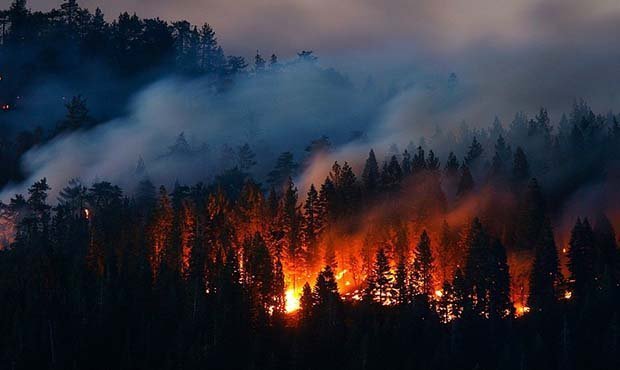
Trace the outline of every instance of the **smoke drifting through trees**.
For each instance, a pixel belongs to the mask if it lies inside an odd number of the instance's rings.
[[[614,228],[619,219],[617,162],[620,158],[620,127],[613,111],[596,114],[584,100],[577,100],[562,113],[556,100],[584,94],[597,105],[613,108],[608,82],[595,81],[595,90],[580,77],[572,88],[547,100],[536,94],[523,100],[497,93],[496,76],[429,71],[387,73],[374,82],[328,68],[310,50],[288,61],[256,53],[252,67],[241,57],[225,56],[208,24],[199,30],[186,22],[167,23],[124,14],[110,25],[67,0],[60,11],[31,14],[19,0],[5,13],[11,26],[0,47],[13,52],[28,43],[36,57],[21,56],[9,61],[10,94],[0,97],[17,100],[20,77],[33,85],[38,80],[19,71],[29,61],[43,62],[33,74],[45,80],[51,72],[63,74],[48,53],[63,57],[59,64],[70,69],[86,57],[96,27],[110,48],[95,59],[110,64],[119,80],[148,66],[152,71],[129,82],[131,91],[140,90],[125,113],[114,108],[114,120],[101,119],[82,95],[65,99],[65,118],[9,137],[3,148],[2,184],[13,180],[4,190],[1,211],[4,248],[0,253],[0,294],[9,301],[0,310],[1,358],[20,367],[196,367],[205,365],[255,368],[324,367],[503,368],[589,366],[612,369],[616,363],[619,252]],[[32,107],[25,100],[1,113],[13,124]],[[67,29],[66,50],[45,44]],[[524,104],[532,113],[516,112],[515,105]],[[570,67],[549,77],[561,79]],[[393,76],[406,78],[403,84],[392,83]],[[527,77],[519,86],[537,82]],[[468,71],[466,61],[456,67]]]

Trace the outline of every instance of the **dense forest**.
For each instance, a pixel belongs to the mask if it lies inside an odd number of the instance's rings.
[[[497,119],[488,127],[438,130],[431,136],[407,139],[409,145],[372,146],[358,137],[355,145],[364,149],[355,158],[341,153],[327,135],[309,141],[307,146],[280,153],[274,163],[258,156],[250,142],[227,148],[226,167],[207,182],[158,184],[149,176],[149,164],[140,159],[133,174],[136,186],[123,188],[103,178],[89,183],[70,178],[63,189],[51,189],[46,178],[39,179],[26,191],[0,204],[0,364],[6,369],[387,369],[620,369],[620,253],[614,227],[618,225],[620,125],[614,113],[597,114],[581,99],[555,123],[543,107],[532,116],[520,111],[507,127]],[[288,67],[273,55],[268,62],[258,53],[251,67],[241,57],[225,56],[211,28],[124,15],[108,24],[99,10],[92,14],[72,0],[47,13],[31,12],[23,0],[16,0],[0,16],[2,28],[0,98],[7,115],[28,108],[19,98],[22,89],[49,74],[73,79],[97,65],[137,89],[168,68],[187,75],[207,76],[215,95],[234,87],[236,76],[268,70],[281,74]],[[3,127],[0,176],[1,185],[27,178],[19,162],[27,151],[67,133],[107,124],[104,117],[93,119],[84,99],[77,95],[66,102],[66,119],[50,127],[22,131]],[[187,161],[193,150],[182,132],[170,150],[175,161]],[[329,160],[327,172],[307,176],[308,170]],[[313,52],[301,51],[294,63],[315,61]],[[269,166],[265,174],[255,168]]]

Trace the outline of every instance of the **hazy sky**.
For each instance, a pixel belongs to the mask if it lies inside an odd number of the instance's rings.
[[[247,54],[247,50],[261,49],[266,54],[274,51],[286,55],[300,49],[315,49],[325,54],[342,50],[366,50],[393,46],[413,50],[453,51],[476,44],[504,47],[548,41],[569,42],[588,42],[597,33],[607,34],[613,30],[617,34],[620,17],[620,1],[616,0],[361,0],[81,0],[80,5],[92,8],[100,6],[109,18],[115,17],[122,11],[136,12],[142,17],[160,17],[167,20],[186,19],[197,24],[208,22],[214,26],[221,40],[229,52]],[[28,0],[31,8],[44,10],[57,6],[61,0]]]

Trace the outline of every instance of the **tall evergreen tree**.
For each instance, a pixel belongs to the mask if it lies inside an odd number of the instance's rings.
[[[470,194],[474,187],[474,183],[473,178],[468,166],[464,162],[461,168],[461,175],[458,183],[457,192],[457,198],[463,199]]]
[[[571,232],[571,237],[569,243],[568,257],[569,259],[568,265],[570,273],[570,278],[573,282],[573,293],[576,298],[582,300],[589,296],[593,291],[595,287],[596,276],[595,267],[595,255],[594,236],[590,225],[587,219],[582,220],[578,218]]]
[[[90,117],[88,107],[87,109],[86,101],[83,97],[78,95],[73,97],[65,106],[67,111],[66,115],[63,121],[60,122],[57,128],[58,133],[65,131],[71,131],[88,128],[93,123],[93,119]]]
[[[434,293],[434,278],[433,274],[434,270],[434,259],[431,250],[430,239],[425,229],[420,236],[420,239],[414,251],[414,259],[412,271],[412,276],[411,280],[413,287],[412,287],[416,295],[425,295],[428,297],[432,297]]]
[[[314,266],[318,252],[318,246],[319,240],[323,227],[320,211],[319,196],[313,184],[312,184],[309,190],[304,204],[304,208],[302,232],[302,236],[305,249],[305,254],[306,268],[310,269]]]
[[[374,301],[382,305],[390,303],[394,298],[395,294],[393,286],[394,284],[394,278],[390,266],[389,260],[383,248],[379,248],[377,252],[373,268],[366,282],[365,295],[365,299],[369,301]]]
[[[267,179],[267,183],[271,186],[278,188],[284,185],[287,179],[294,176],[298,166],[293,159],[293,154],[290,152],[283,152],[277,159],[276,164],[274,168],[268,175]]]
[[[488,297],[489,295],[489,317],[493,319],[500,319],[513,314],[513,308],[510,295],[510,275],[505,248],[499,239],[495,239],[492,243],[491,248],[491,253],[490,257],[492,260],[489,273],[490,283]]]
[[[513,178],[517,183],[525,181],[528,179],[530,174],[529,165],[525,154],[521,147],[517,147],[514,155],[513,170]]]
[[[484,150],[483,150],[482,146],[475,136],[474,137],[471,144],[468,149],[464,162],[470,167],[477,166],[482,155]]]
[[[362,174],[362,180],[365,192],[370,195],[376,194],[380,184],[380,174],[378,164],[374,152],[371,148]]]
[[[533,312],[543,312],[548,313],[553,310],[557,299],[557,289],[560,277],[559,268],[559,261],[555,242],[552,229],[548,218],[546,217],[544,226],[539,239],[536,244],[535,257],[530,277],[530,290],[528,298],[528,305]]]

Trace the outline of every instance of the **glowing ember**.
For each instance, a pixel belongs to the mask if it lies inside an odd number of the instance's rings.
[[[88,220],[90,216],[90,213],[89,209],[85,208],[84,211],[84,217]]]
[[[443,294],[442,290],[436,290],[435,293],[436,297],[440,298],[444,295]]]
[[[287,313],[291,313],[296,311],[300,309],[300,301],[299,297],[293,289],[288,289],[285,293],[285,310]]]
[[[346,273],[347,273],[347,269],[345,269],[341,271],[335,276],[336,278],[336,280],[341,280]]]
[[[566,291],[564,294],[564,298],[567,299],[567,300],[572,298],[572,292],[570,291]]]
[[[516,315],[518,316],[522,316],[527,313],[530,312],[530,307],[526,306],[517,305],[516,308]]]

